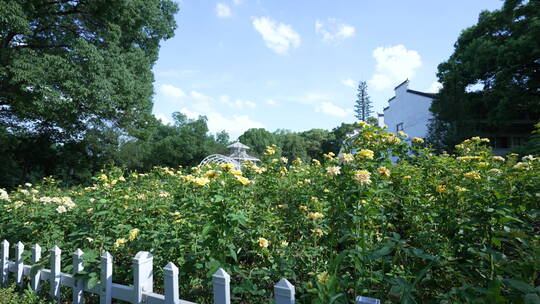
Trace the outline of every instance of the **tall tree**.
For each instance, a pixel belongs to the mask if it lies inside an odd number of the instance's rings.
[[[88,128],[102,123],[127,128],[139,125],[150,115],[152,106],[153,80],[152,67],[157,58],[160,40],[172,37],[176,26],[174,15],[178,9],[173,0],[118,0],[114,1],[98,0],[2,0],[0,14],[0,122],[11,129],[18,128],[28,132],[45,134],[57,141],[67,141],[82,135]]]
[[[356,114],[355,117],[360,121],[367,121],[373,112],[372,109],[372,104],[369,96],[367,90],[367,81],[361,81],[358,86],[357,91],[357,100],[355,101],[354,110]]]
[[[468,137],[479,135],[488,136],[515,128],[521,128],[520,132],[527,133],[540,118],[540,38],[540,1],[506,0],[501,9],[490,12],[486,10],[480,14],[477,24],[463,31],[455,44],[455,51],[448,60],[438,66],[438,77],[443,86],[431,107],[434,118],[430,126],[430,141],[440,148],[450,149],[458,142]]]
[[[13,185],[37,179],[44,175],[57,175],[65,179],[89,176],[102,165],[111,161],[118,148],[119,136],[134,135],[137,127],[147,127],[151,120],[153,81],[152,67],[157,58],[160,40],[172,37],[176,26],[174,15],[179,9],[173,0],[0,0],[0,144],[3,156],[10,161],[11,171],[0,170],[0,187]]]

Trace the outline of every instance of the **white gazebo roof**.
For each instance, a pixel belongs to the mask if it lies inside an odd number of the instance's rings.
[[[250,149],[250,147],[241,143],[238,141],[226,147],[229,149],[240,150],[245,150]]]

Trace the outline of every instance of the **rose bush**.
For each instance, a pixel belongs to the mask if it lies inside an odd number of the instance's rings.
[[[348,140],[347,149],[338,156],[328,153],[322,162],[315,160],[310,163],[282,158],[277,147],[269,147],[261,164],[246,163],[240,172],[229,164],[190,168],[157,168],[146,174],[131,173],[126,175],[119,169],[113,168],[95,177],[95,184],[90,187],[59,188],[55,180],[46,177],[39,185],[23,185],[13,192],[0,191],[0,237],[12,242],[37,243],[47,248],[57,245],[63,249],[64,271],[71,271],[70,252],[80,247],[85,253],[87,267],[83,275],[95,282],[99,276],[98,257],[102,251],[109,250],[115,259],[114,278],[116,282],[131,283],[131,258],[140,250],[152,251],[155,258],[155,278],[161,277],[161,268],[170,260],[180,267],[181,298],[202,303],[211,303],[211,276],[220,266],[231,274],[232,298],[237,303],[267,303],[275,283],[284,276],[296,286],[298,303],[353,303],[355,295],[375,297],[390,303],[535,303],[539,302],[540,284],[540,162],[537,157],[495,156],[490,152],[485,139],[473,138],[457,145],[457,155],[433,155],[420,138],[408,139],[405,133],[396,135],[366,124],[360,124],[356,135]]]

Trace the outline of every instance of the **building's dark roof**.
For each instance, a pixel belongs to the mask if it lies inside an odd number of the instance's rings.
[[[435,98],[437,94],[435,93],[428,93],[412,90],[408,89],[407,92],[422,96],[430,98]]]
[[[396,96],[394,96],[387,101],[389,102],[394,99],[395,99]]]
[[[383,107],[383,111],[385,111],[390,107],[388,106],[384,108]]]
[[[409,80],[407,79],[394,88],[394,90],[395,90],[404,84],[409,82]]]

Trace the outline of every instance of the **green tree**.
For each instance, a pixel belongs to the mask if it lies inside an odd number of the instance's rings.
[[[96,1],[36,0],[2,0],[0,18],[0,122],[12,128],[17,127],[30,132],[44,134],[58,142],[64,142],[79,136],[94,125],[116,125],[123,128],[135,127],[148,118],[152,109],[153,80],[152,67],[158,56],[159,42],[173,36],[176,25],[174,15],[178,9],[173,0],[140,0]]]
[[[239,138],[239,141],[246,145],[250,147],[253,155],[260,156],[264,153],[266,147],[274,144],[278,144],[277,136],[263,128],[251,128],[243,133]]]
[[[121,137],[136,134],[136,129],[146,129],[151,121],[153,82],[152,66],[157,59],[160,41],[172,37],[176,26],[174,15],[179,9],[172,0],[122,0],[114,1],[94,0],[90,1],[74,0],[0,0],[0,144],[3,156],[9,163],[9,169],[0,169],[0,187],[10,186],[39,178],[45,175],[57,175],[66,180],[80,181],[116,158]]]
[[[480,14],[477,24],[463,31],[455,44],[455,51],[448,60],[438,66],[438,77],[443,86],[431,107],[434,118],[430,125],[430,140],[436,147],[447,149],[464,139],[475,135],[488,136],[518,126],[520,132],[531,132],[533,124],[540,119],[540,38],[540,1],[506,0],[502,8],[491,12],[485,11]]]
[[[357,100],[355,101],[354,110],[356,114],[355,117],[360,121],[367,121],[373,112],[372,109],[372,104],[369,96],[367,90],[367,81],[361,81],[358,86],[357,91]]]

